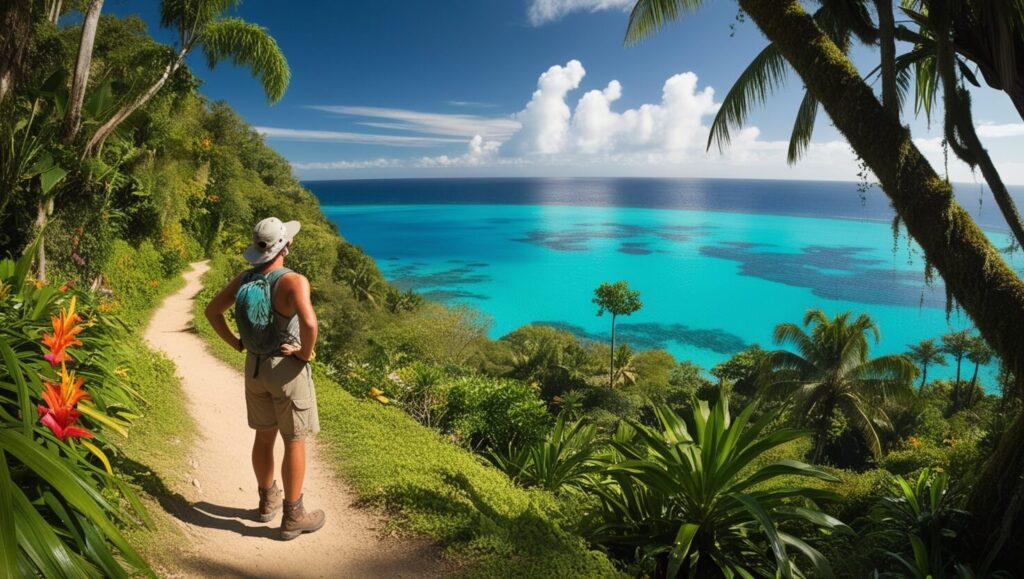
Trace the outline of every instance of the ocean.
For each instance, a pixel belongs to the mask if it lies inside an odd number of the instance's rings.
[[[889,202],[878,188],[845,182],[676,179],[429,179],[310,181],[303,184],[318,196],[325,214],[337,224],[343,236],[374,258],[389,281],[435,300],[477,308],[491,319],[490,334],[495,339],[527,323],[543,323],[561,327],[587,338],[607,340],[610,318],[596,316],[592,292],[601,282],[625,280],[642,294],[643,310],[618,320],[618,337],[636,348],[661,348],[708,369],[754,343],[772,349],[771,332],[778,322],[800,322],[808,308],[820,308],[830,315],[845,311],[869,313],[880,325],[881,339],[872,353],[903,353],[909,344],[971,326],[966,316],[955,311],[947,318],[942,280],[926,283],[921,250],[903,234],[894,236]],[[995,204],[980,185],[959,185],[956,194],[1000,248],[1010,241]],[[929,368],[929,376],[950,376],[951,367]],[[983,373],[993,389],[993,367]],[[1020,255],[1010,264],[1021,268]]]

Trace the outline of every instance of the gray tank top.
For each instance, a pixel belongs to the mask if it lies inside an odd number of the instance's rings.
[[[289,270],[277,277],[274,281],[271,287],[271,310],[273,314],[275,326],[278,332],[279,338],[279,346],[286,343],[301,347],[300,333],[299,328],[299,322],[297,314],[289,317],[281,314],[273,307],[273,298],[277,283],[281,277],[292,272]]]

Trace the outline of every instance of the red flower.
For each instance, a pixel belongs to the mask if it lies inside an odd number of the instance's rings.
[[[43,356],[54,368],[72,358],[67,348],[74,346],[79,346],[83,345],[75,336],[84,329],[79,323],[83,320],[75,311],[77,297],[73,296],[69,307],[66,311],[62,308],[60,316],[51,316],[51,323],[54,331],[52,336],[44,332],[42,338],[43,344],[51,350]]]
[[[90,400],[89,394],[81,389],[84,379],[68,373],[64,364],[61,364],[61,381],[60,385],[44,382],[45,389],[42,393],[42,397],[47,406],[38,405],[37,410],[40,415],[40,422],[51,430],[60,440],[65,441],[70,437],[75,438],[93,438],[93,434],[87,430],[75,425],[80,415],[75,407],[80,400]]]

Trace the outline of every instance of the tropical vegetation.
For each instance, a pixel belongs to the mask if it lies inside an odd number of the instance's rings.
[[[0,262],[0,510],[0,569],[21,576],[124,576],[153,574],[154,550],[139,542],[137,531],[160,517],[145,495],[167,492],[129,469],[127,432],[140,432],[173,402],[153,382],[174,382],[171,364],[149,358],[135,334],[155,302],[190,261],[213,257],[204,298],[244,265],[238,257],[252,221],[268,214],[304,222],[290,259],[310,279],[321,322],[317,375],[328,454],[363,499],[389,508],[394,526],[441,542],[464,576],[588,576],[966,576],[1018,572],[1024,397],[1024,282],[954,200],[949,184],[927,165],[898,119],[913,86],[915,111],[930,115],[941,98],[948,143],[955,155],[979,167],[1014,234],[1015,210],[972,129],[970,101],[960,85],[983,82],[1024,103],[1015,71],[1024,17],[1016,3],[913,1],[895,9],[891,2],[821,2],[811,16],[794,0],[740,0],[739,5],[771,41],[729,92],[708,144],[721,143],[780,82],[787,65],[803,79],[807,94],[797,116],[791,158],[806,148],[816,113],[824,109],[882,184],[904,226],[950,291],[950,307],[962,307],[977,326],[911,345],[906,356],[871,354],[882,328],[864,314],[815,310],[775,327],[775,345],[753,345],[713,368],[701,368],[661,350],[639,350],[615,336],[615,318],[640,310],[640,296],[623,281],[598,287],[592,301],[612,318],[610,343],[596,342],[556,327],[529,324],[494,341],[486,318],[469,308],[445,306],[389,285],[368,255],[345,241],[281,158],[225,104],[207,101],[184,57],[201,50],[211,65],[229,61],[251,70],[271,102],[280,98],[290,80],[287,63],[267,29],[224,15],[235,1],[161,2],[161,22],[181,39],[174,48],[155,42],[139,19],[105,16],[102,2],[28,1],[0,5],[6,28],[0,50],[0,252],[11,257]],[[639,40],[700,2],[685,0],[639,0],[628,23],[628,39]],[[845,55],[854,41],[880,45],[881,103]],[[82,11],[81,21],[59,25],[71,9]],[[910,52],[896,55],[894,38],[911,44]],[[951,376],[936,378],[936,367],[952,362]]]

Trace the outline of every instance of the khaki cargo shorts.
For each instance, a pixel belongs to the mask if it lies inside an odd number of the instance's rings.
[[[249,353],[246,357],[245,378],[245,395],[249,427],[258,430],[279,429],[284,440],[297,440],[320,431],[315,390],[309,365],[291,356],[261,357],[258,374],[253,376],[257,359],[255,355]]]

